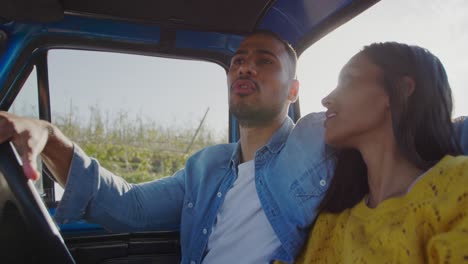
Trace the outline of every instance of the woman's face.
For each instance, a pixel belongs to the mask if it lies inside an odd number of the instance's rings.
[[[322,104],[327,108],[326,119],[324,125],[326,129],[326,142],[336,147],[345,147],[358,148],[364,141],[375,140],[379,140],[379,135],[387,130],[391,129],[391,118],[388,97],[384,89],[383,82],[383,74],[381,69],[370,61],[366,55],[362,53],[358,53],[343,67],[340,73],[337,87],[328,95],[322,99]]]

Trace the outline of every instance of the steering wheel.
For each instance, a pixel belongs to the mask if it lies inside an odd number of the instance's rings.
[[[62,238],[56,226],[43,203],[32,182],[26,179],[13,149],[9,142],[0,144],[0,263],[75,263]]]

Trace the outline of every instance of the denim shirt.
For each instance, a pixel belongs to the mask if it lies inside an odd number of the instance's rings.
[[[97,160],[88,157],[76,146],[64,195],[56,211],[55,219],[59,224],[82,219],[101,224],[106,228],[114,232],[122,232],[177,229],[180,233],[182,256],[182,263],[202,263],[209,236],[216,219],[217,212],[237,176],[237,166],[240,160],[240,143],[215,145],[204,149],[189,158],[184,169],[177,172],[172,176],[141,184],[130,184],[101,167]],[[255,183],[260,202],[267,217],[281,243],[281,247],[273,253],[273,259],[291,263],[301,249],[308,235],[310,226],[316,216],[316,209],[328,186],[330,179],[328,169],[332,166],[333,156],[326,153],[324,141],[323,112],[304,116],[296,125],[288,117],[267,144],[257,150],[254,160],[255,164]]]

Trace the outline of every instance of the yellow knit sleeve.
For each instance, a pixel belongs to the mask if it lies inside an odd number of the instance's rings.
[[[432,237],[429,241],[427,248],[427,255],[429,263],[468,263],[468,216],[466,211],[462,214],[464,219],[460,219],[460,222],[452,230],[438,234]]]
[[[468,158],[457,157],[457,165],[451,168],[444,176],[447,180],[450,191],[450,195],[444,200],[437,204],[437,208],[440,212],[444,223],[438,227],[435,235],[429,239],[426,248],[428,263],[468,263]]]
[[[429,263],[459,263],[468,262],[468,234],[467,230],[460,230],[458,231],[453,231],[443,234],[437,236],[432,239],[431,240],[428,247],[428,255]]]

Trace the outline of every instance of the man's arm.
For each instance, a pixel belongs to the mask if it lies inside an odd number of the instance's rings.
[[[46,124],[48,131],[48,139],[44,149],[41,154],[42,159],[48,168],[63,188],[66,184],[71,162],[73,155],[73,145],[72,141],[65,136],[58,128],[47,122]]]
[[[111,231],[152,230],[178,228],[185,189],[184,185],[185,171],[181,170],[173,176],[156,181],[140,184],[130,184],[100,166],[97,161],[89,157],[57,128],[48,122],[40,120],[16,116],[12,114],[0,111],[0,142],[11,141],[15,146],[22,159],[24,172],[28,178],[35,180],[39,178],[36,166],[36,159],[39,154],[47,166],[61,185],[65,187],[65,192],[56,212],[55,219],[60,223],[65,223],[85,219],[102,224]]]
[[[120,177],[101,167],[98,161],[86,155],[79,147],[75,145],[70,171],[63,196],[56,211],[54,218],[59,223],[67,223],[85,219],[91,222],[100,224],[107,229],[113,232],[122,232],[177,229],[179,228],[185,190],[185,170],[181,170],[172,176],[149,182],[137,184],[130,184]]]
[[[59,183],[63,186],[67,183],[67,177],[73,155],[73,142],[65,136],[57,127],[46,121],[29,118],[21,117],[5,112],[0,112],[0,143],[10,140],[13,143],[21,158],[23,165],[23,171],[28,178],[36,180],[40,177],[36,167],[36,160],[39,154],[47,166]]]

